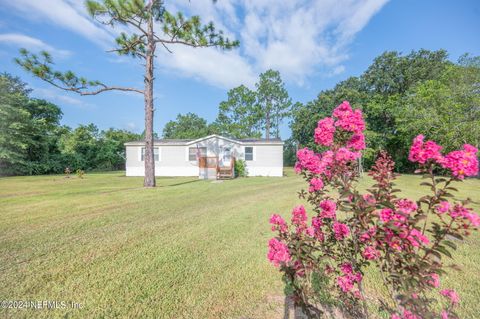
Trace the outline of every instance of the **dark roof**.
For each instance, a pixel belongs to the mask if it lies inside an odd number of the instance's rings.
[[[279,138],[272,138],[268,139],[264,138],[246,138],[244,139],[233,139],[243,142],[281,142],[283,141]]]
[[[212,135],[203,137],[205,138],[191,139],[155,139],[153,144],[173,144],[173,145],[177,144],[182,145],[199,140],[211,137],[216,137],[228,139],[242,143],[283,143],[281,139],[277,138],[266,139],[264,138],[248,138],[240,139],[225,137],[218,135]],[[136,140],[138,141],[133,141],[125,143],[125,145],[134,145],[143,144],[145,140]]]

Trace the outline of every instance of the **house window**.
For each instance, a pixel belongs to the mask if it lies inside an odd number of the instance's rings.
[[[159,149],[160,148],[156,147],[152,150],[154,150],[154,161],[157,162],[159,161]],[[145,147],[142,147],[141,150],[141,161],[144,161],[145,155]]]
[[[190,147],[189,150],[189,161],[197,161],[197,156],[200,157],[206,156],[207,152],[207,151],[206,147],[198,147],[200,148],[194,147]]]
[[[245,147],[245,161],[253,161],[253,147]]]

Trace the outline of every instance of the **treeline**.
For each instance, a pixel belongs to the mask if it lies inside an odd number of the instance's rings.
[[[480,57],[463,56],[455,63],[449,61],[447,52],[443,50],[435,51],[421,50],[405,55],[395,52],[386,52],[376,58],[364,73],[357,77],[351,77],[337,84],[333,89],[320,92],[316,99],[303,105],[297,104],[293,110],[291,123],[292,137],[287,143],[290,147],[286,152],[289,162],[294,161],[294,149],[296,145],[316,148],[312,133],[319,119],[329,115],[336,106],[344,100],[348,100],[354,108],[361,108],[366,118],[367,126],[366,139],[367,147],[363,157],[366,169],[371,165],[380,149],[387,150],[395,160],[397,169],[402,172],[411,172],[413,168],[407,159],[410,145],[414,136],[422,134],[444,146],[446,151],[457,149],[466,142],[478,147],[480,143]]]
[[[38,174],[61,173],[68,167],[73,171],[78,169],[87,170],[110,170],[123,169],[125,164],[125,150],[122,143],[142,138],[137,134],[124,130],[111,129],[100,131],[94,124],[82,125],[74,129],[59,124],[63,114],[59,107],[47,101],[30,97],[31,90],[17,77],[5,73],[0,75],[0,175],[29,175]]]
[[[357,77],[351,77],[337,84],[333,89],[321,91],[316,99],[305,104],[297,103],[293,104],[278,71],[269,70],[261,74],[253,90],[242,85],[228,91],[227,99],[219,104],[217,119],[210,123],[193,113],[179,114],[176,119],[168,122],[163,129],[162,138],[197,138],[212,134],[219,134],[236,138],[259,137],[279,137],[280,125],[285,118],[290,119],[291,137],[285,142],[284,165],[294,165],[296,149],[307,146],[316,149],[312,134],[319,120],[331,113],[333,109],[344,100],[348,100],[354,108],[362,108],[367,124],[366,140],[367,146],[363,158],[364,168],[369,168],[379,150],[387,150],[397,163],[396,168],[402,172],[409,172],[413,169],[407,160],[409,147],[414,136],[422,134],[444,146],[446,152],[455,149],[465,143],[480,146],[480,57],[463,56],[456,62],[449,61],[447,52],[443,50],[433,51],[421,50],[405,55],[395,52],[386,52],[376,58],[363,74]],[[102,132],[93,124],[81,125],[74,130],[59,123],[63,113],[57,106],[46,101],[29,97],[30,91],[20,79],[3,73],[0,77],[0,175],[61,173],[66,168],[88,170],[106,170],[123,169],[125,161],[123,142],[140,139],[141,135],[122,130],[110,129]]]

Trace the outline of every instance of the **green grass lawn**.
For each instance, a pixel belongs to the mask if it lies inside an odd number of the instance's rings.
[[[158,178],[156,189],[142,189],[142,178],[125,178],[122,172],[95,174],[89,174],[83,179],[58,176],[17,177],[0,179],[0,300],[42,300],[74,302],[81,304],[81,309],[0,309],[0,317],[60,318],[283,318],[283,286],[278,271],[266,261],[266,242],[271,236],[268,218],[273,211],[288,217],[291,208],[300,203],[295,193],[305,184],[289,170],[286,178],[247,178],[215,183],[189,178]],[[475,233],[454,254],[465,271],[451,273],[443,282],[443,286],[457,289],[462,298],[459,312],[463,317],[474,318],[478,316],[480,305],[480,269],[479,234]],[[421,193],[416,176],[402,176],[398,183],[401,188],[408,188],[407,196],[416,196]],[[468,180],[460,186],[464,195],[476,200],[480,199],[480,180]],[[367,289],[373,297],[381,297],[378,283],[374,281],[367,282]],[[476,211],[480,213],[480,206],[475,205]]]

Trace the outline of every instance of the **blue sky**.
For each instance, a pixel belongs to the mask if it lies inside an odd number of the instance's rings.
[[[180,10],[190,14],[198,14],[206,21],[212,20],[231,37],[241,40],[240,48],[230,52],[223,52],[213,49],[195,49],[173,46],[173,54],[161,51],[156,62],[155,103],[155,131],[161,133],[164,124],[179,113],[194,112],[210,121],[215,119],[219,103],[226,98],[227,90],[241,84],[253,86],[259,74],[269,68],[279,69],[293,101],[306,102],[315,98],[321,90],[331,88],[338,82],[352,76],[361,74],[371,63],[374,58],[386,50],[397,50],[405,53],[422,48],[434,50],[443,48],[449,51],[451,60],[455,60],[465,52],[480,56],[480,1],[390,0],[325,0],[319,1],[236,0],[220,0],[214,5],[211,0],[167,1],[168,8],[173,11]],[[91,97],[83,97],[56,89],[27,74],[12,62],[20,47],[26,47],[32,51],[47,50],[53,54],[58,69],[74,71],[80,75],[109,84],[143,88],[141,61],[104,52],[113,46],[112,41],[120,29],[110,29],[95,23],[86,14],[81,0],[0,0],[0,70],[19,76],[34,89],[33,96],[49,100],[60,106],[64,114],[62,123],[72,127],[92,122],[102,129],[113,127],[142,132],[144,124],[143,101],[141,94],[109,93]],[[287,138],[290,134],[287,123],[281,129],[282,138]]]

